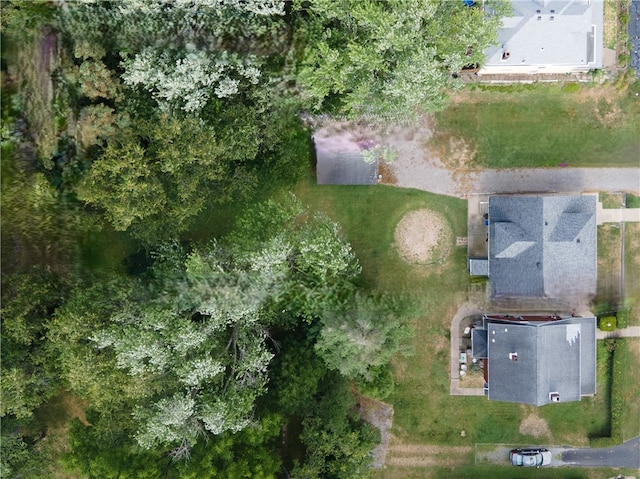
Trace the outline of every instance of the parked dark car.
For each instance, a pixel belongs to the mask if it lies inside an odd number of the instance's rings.
[[[551,463],[552,455],[546,448],[518,448],[510,451],[510,458],[511,464],[515,466],[534,467],[546,466]]]

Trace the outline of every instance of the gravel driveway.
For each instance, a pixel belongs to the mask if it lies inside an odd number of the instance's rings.
[[[432,135],[431,126],[428,122],[408,137],[403,137],[400,131],[393,131],[377,139],[381,143],[392,147],[397,153],[397,159],[387,168],[390,174],[382,181],[402,187],[414,188],[435,193],[463,198],[475,194],[512,193],[535,193],[552,192],[575,193],[603,191],[617,192],[623,191],[640,195],[640,152],[638,156],[638,168],[578,168],[568,167],[542,168],[488,169],[458,169],[445,166],[439,157],[424,146]]]
[[[524,168],[472,170],[451,169],[444,166],[439,158],[427,158],[421,148],[404,145],[397,160],[390,167],[396,186],[413,188],[456,197],[464,197],[475,194],[512,193],[534,193],[551,192],[578,193],[592,191],[621,191],[640,194],[640,168],[540,168],[530,169]]]

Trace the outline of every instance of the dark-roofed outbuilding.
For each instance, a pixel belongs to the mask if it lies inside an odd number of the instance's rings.
[[[367,142],[358,142],[350,132],[335,133],[325,130],[316,131],[313,138],[315,147],[317,182],[322,185],[372,185],[377,184],[377,162],[366,162],[363,152],[369,147],[373,147]]]

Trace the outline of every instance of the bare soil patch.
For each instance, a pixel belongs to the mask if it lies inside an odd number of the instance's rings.
[[[378,429],[381,436],[381,442],[373,451],[373,463],[374,467],[379,468],[384,466],[386,459],[390,438],[390,432],[392,425],[394,411],[391,405],[368,397],[360,396],[358,400],[360,412],[362,419]]]
[[[519,430],[520,434],[530,436],[537,438],[551,438],[551,431],[547,422],[547,421],[539,416],[534,412],[529,415],[521,422]]]
[[[445,166],[457,170],[465,170],[474,168],[474,163],[477,152],[476,148],[464,139],[441,131],[437,131],[429,142],[429,146],[437,151],[439,158],[441,158]]]
[[[444,446],[424,444],[410,444],[402,442],[396,437],[392,435],[386,464],[399,467],[428,467],[432,466],[449,467],[464,464],[468,458],[464,457],[473,450],[468,446]]]
[[[446,221],[439,213],[426,209],[408,212],[397,225],[395,233],[395,244],[401,256],[406,262],[414,264],[440,264],[444,262],[450,253],[451,245],[451,231]]]

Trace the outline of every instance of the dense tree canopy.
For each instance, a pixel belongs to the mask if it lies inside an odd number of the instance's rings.
[[[484,62],[483,50],[496,40],[496,33],[504,8],[499,2],[494,2],[492,11],[487,11],[479,6],[467,7],[462,1],[406,0],[377,1],[361,0],[315,0],[301,3],[301,9],[310,17],[307,23],[310,32],[298,78],[309,98],[314,100],[316,109],[322,109],[327,102],[337,102],[339,112],[354,116],[402,118],[442,109],[445,104],[447,90],[455,86],[453,75],[466,66]]]
[[[376,433],[358,417],[353,390],[384,392],[392,382],[388,364],[409,332],[397,298],[361,287],[360,264],[336,223],[323,213],[309,211],[286,190],[310,170],[310,135],[297,114],[308,111],[376,120],[403,118],[442,108],[461,67],[482,62],[482,51],[494,38],[503,2],[491,1],[492,10],[448,0],[295,0],[140,0],[59,2],[12,0],[2,3],[3,60],[2,137],[2,475],[59,477],[41,462],[56,463],[88,477],[272,477],[279,472],[298,478],[350,478],[366,476]],[[70,447],[61,462],[47,458],[48,430],[42,411],[55,396],[77,398],[84,405],[69,429],[60,428]],[[20,50],[20,69],[4,56]],[[191,455],[192,462],[170,461]]]
[[[63,369],[70,385],[83,395],[98,385],[92,379],[76,382],[72,377],[94,370],[97,351],[109,353],[97,363],[106,362],[126,374],[127,380],[120,380],[119,395],[134,406],[135,438],[143,449],[171,448],[176,456],[185,456],[200,436],[242,431],[250,426],[257,399],[265,393],[271,361],[279,349],[275,331],[312,326],[306,335],[312,343],[320,330],[317,351],[327,368],[337,369],[349,379],[372,380],[367,369],[385,363],[397,351],[403,328],[399,320],[381,305],[358,294],[354,283],[360,268],[349,246],[341,237],[337,225],[324,216],[309,217],[294,197],[282,203],[270,201],[246,212],[239,221],[237,229],[229,237],[185,253],[182,248],[168,245],[154,253],[154,265],[137,285],[121,284],[125,289],[112,298],[121,297],[116,306],[99,307],[100,303],[86,304],[87,292],[81,292],[60,311],[50,333],[55,342],[74,318],[93,316],[86,308],[97,309],[101,320],[92,324],[92,334],[85,333],[94,345],[93,353],[83,341],[84,358],[91,363],[74,370],[65,366],[84,359],[76,353],[61,353]],[[336,327],[336,318],[326,319],[322,313],[352,302],[361,305],[367,312],[346,320],[345,327]],[[300,400],[295,396],[313,394],[312,390],[299,390],[294,393],[283,391],[279,394],[287,411],[293,412]],[[375,316],[384,321],[385,327],[374,333],[366,322]],[[120,373],[104,372],[102,381],[110,387]],[[113,405],[104,400],[93,402],[109,408]],[[346,357],[352,358],[348,365],[338,364]]]

